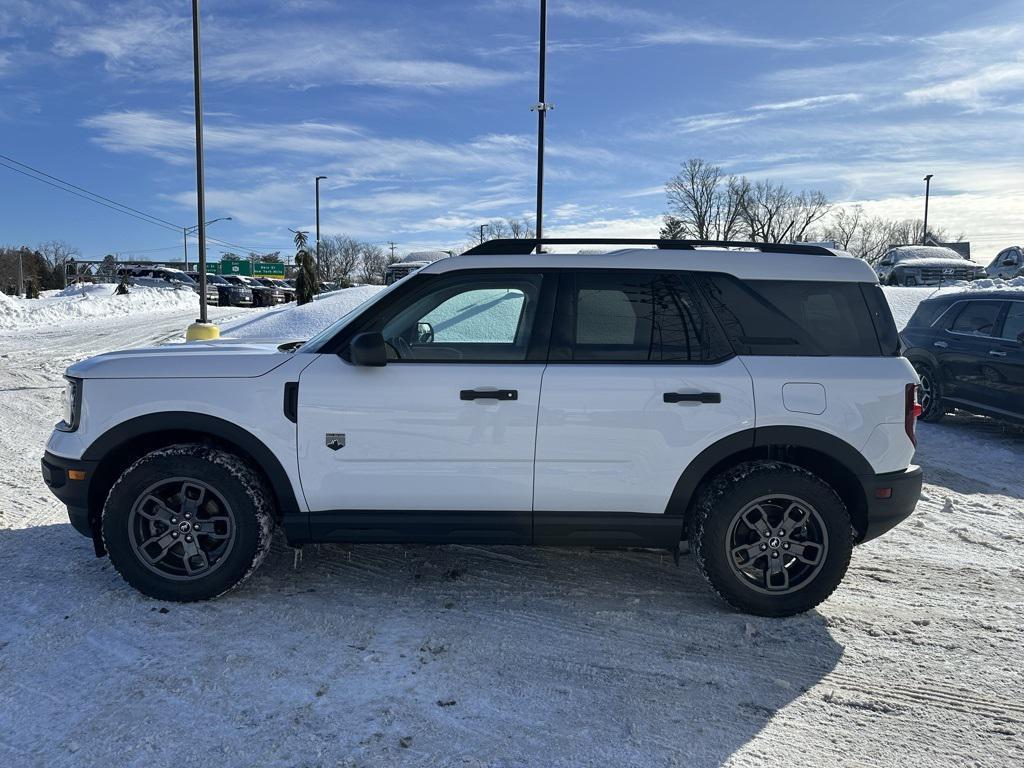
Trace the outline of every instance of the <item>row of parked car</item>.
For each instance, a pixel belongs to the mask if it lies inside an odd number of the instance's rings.
[[[986,277],[1008,279],[1024,276],[1024,247],[1012,246],[1001,251],[987,268],[971,261],[950,248],[937,246],[899,246],[890,249],[872,263],[880,282],[886,285],[917,286],[938,285],[955,281],[972,280]]]
[[[261,307],[273,306],[294,301],[296,297],[295,281],[263,277],[253,277],[233,274],[225,275],[206,273],[206,298],[208,303],[220,306]],[[117,273],[119,279],[125,279],[131,284],[153,287],[190,288],[200,293],[200,273],[193,271],[188,272],[168,267],[136,267],[121,267]],[[336,290],[337,286],[333,283],[321,283],[321,291]]]

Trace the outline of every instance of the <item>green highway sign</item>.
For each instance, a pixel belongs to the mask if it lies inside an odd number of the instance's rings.
[[[285,279],[285,266],[283,262],[253,262],[252,266],[253,276],[260,277],[266,277],[278,279]]]

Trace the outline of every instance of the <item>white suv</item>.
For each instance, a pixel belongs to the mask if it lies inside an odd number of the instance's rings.
[[[292,545],[314,542],[409,542],[659,547],[676,552],[688,540],[703,573],[719,594],[738,609],[774,617],[808,610],[829,596],[845,574],[853,545],[880,535],[910,514],[920,494],[921,471],[913,466],[916,374],[899,352],[898,334],[874,273],[866,262],[816,246],[657,242],[659,248],[626,248],[602,254],[532,254],[536,241],[490,241],[464,255],[435,262],[387,289],[304,344],[213,341],[108,353],[69,368],[66,414],[49,441],[42,465],[45,481],[68,508],[71,521],[135,588],[155,598],[188,601],[213,597],[237,585],[262,562],[276,524]]]

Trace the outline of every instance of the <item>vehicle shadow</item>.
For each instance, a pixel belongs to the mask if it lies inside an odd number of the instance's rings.
[[[306,547],[296,568],[293,551],[277,539],[263,567],[241,588],[212,602],[169,605],[144,598],[122,582],[107,560],[91,558],[91,544],[63,524],[0,532],[6,586],[0,595],[0,690],[18,691],[18,706],[0,712],[0,761],[11,766],[32,759],[48,764],[207,764],[212,754],[220,765],[468,765],[472,766],[597,765],[720,765],[743,750],[788,706],[799,702],[839,662],[843,651],[817,612],[782,621],[734,614],[704,585],[689,556],[677,567],[661,552],[508,547],[363,545]],[[773,751],[771,743],[759,743],[749,758],[756,762]],[[169,727],[188,736],[188,751],[167,736]]]

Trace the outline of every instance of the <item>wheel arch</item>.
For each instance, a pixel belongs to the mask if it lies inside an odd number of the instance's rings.
[[[677,482],[666,508],[666,514],[683,515],[682,538],[688,538],[691,523],[698,498],[706,485],[723,472],[739,463],[756,460],[776,460],[790,463],[810,471],[832,486],[846,505],[859,541],[867,530],[867,499],[859,477],[876,474],[867,459],[851,444],[829,433],[806,427],[774,426],[746,430],[736,433],[714,443],[699,454],[686,468]]]
[[[90,484],[88,501],[90,522],[94,532],[108,492],[121,473],[137,459],[153,450],[177,443],[194,442],[217,445],[238,455],[252,464],[253,468],[263,474],[274,496],[275,517],[279,521],[286,515],[300,511],[293,487],[279,459],[262,441],[247,430],[223,419],[205,414],[184,412],[159,412],[132,418],[108,430],[91,443],[82,456],[83,460],[98,462]]]

